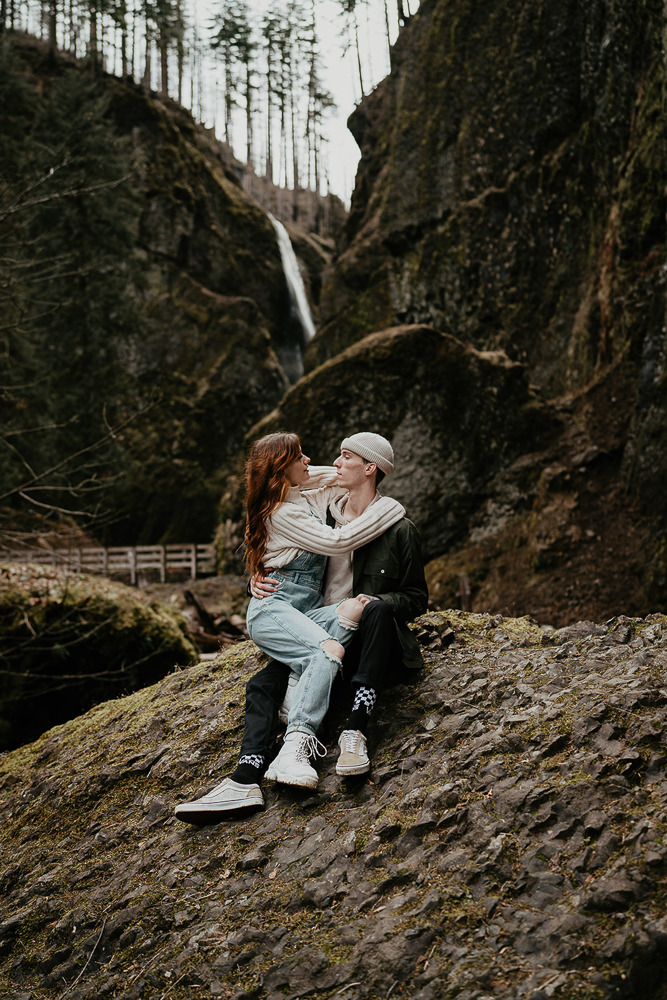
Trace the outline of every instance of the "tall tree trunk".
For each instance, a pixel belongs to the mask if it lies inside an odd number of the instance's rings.
[[[68,17],[69,50],[72,54],[76,54],[76,37],[74,25],[74,13],[73,6],[74,0],[69,0]]]
[[[314,188],[316,196],[319,198],[320,190],[319,163],[318,137],[317,130],[314,130],[314,140],[313,144],[314,162]]]
[[[252,148],[253,144],[252,98],[252,72],[250,58],[245,61],[246,73],[246,92],[245,96],[246,102],[246,163],[252,170],[253,166]]]
[[[145,65],[144,74],[142,78],[142,86],[145,92],[149,94],[151,87],[151,56],[152,42],[151,35],[148,23],[146,23],[145,38]]]
[[[272,53],[270,45],[267,52],[267,73],[266,77],[267,85],[267,128],[266,165],[265,174],[269,180],[273,181],[272,133]]]
[[[196,20],[193,27],[193,42],[191,50],[191,65],[190,88],[190,109],[193,115],[195,114],[195,86],[197,63],[197,48],[198,42],[197,27]]]
[[[190,110],[194,116],[195,100],[195,80],[196,58],[196,51],[193,47],[191,62],[190,85]]]
[[[314,127],[316,79],[316,46],[317,42],[315,16],[315,2],[312,0],[311,11],[311,33],[310,44],[311,48],[308,83],[308,95],[307,114],[305,135],[307,147],[307,176],[306,187],[310,187],[312,171],[312,148]]]
[[[224,98],[225,104],[225,141],[231,149],[231,126],[232,104],[232,78],[231,65],[232,59],[230,38],[227,38],[225,42],[224,62],[225,72],[225,94]]]
[[[281,151],[280,155],[281,163],[281,169],[279,173],[279,185],[281,176],[284,170],[284,187],[288,188],[287,169],[287,130],[286,126],[287,112],[287,52],[285,51],[281,60],[281,100],[280,107],[281,129]]]
[[[131,55],[131,76],[134,81],[136,78],[136,33],[137,11],[134,2],[132,5],[132,32]]]
[[[94,80],[97,76],[99,67],[98,60],[97,14],[97,10],[93,7],[90,14],[90,67],[91,75]]]
[[[6,29],[7,15],[7,0],[1,0],[0,5],[0,34],[4,34]]]
[[[50,0],[48,12],[48,57],[51,64],[55,63],[57,51],[57,39],[56,35],[57,21],[57,0]]]
[[[389,55],[391,54],[390,27],[389,20],[388,8],[388,4],[387,0],[384,0],[384,7],[385,21],[387,40]]]
[[[102,18],[101,23],[101,29],[98,41],[99,65],[99,69],[102,73],[106,71],[106,27]]]
[[[159,39],[160,64],[161,74],[161,96],[168,97],[168,46],[167,41],[162,34]]]
[[[122,21],[121,26],[121,75],[124,80],[129,76],[128,69],[127,40],[127,6],[124,1],[121,8]]]
[[[292,62],[290,62],[290,73],[289,77],[290,99],[291,136],[293,163],[293,202],[292,215],[294,223],[298,220],[299,212],[299,202],[298,198],[299,186],[299,162],[298,149],[296,137],[296,118],[294,94],[294,71]]]
[[[362,99],[365,97],[365,93],[363,81],[361,59],[360,55],[359,32],[358,22],[356,8],[355,5],[354,14],[355,40],[357,57],[359,78],[361,95]]]
[[[121,32],[121,74],[124,79],[128,78],[129,74],[128,58],[127,53],[127,30],[125,25],[124,25]]]
[[[182,5],[181,0],[178,0],[177,5],[177,63],[178,85],[178,103],[182,105],[182,89],[184,61],[184,26],[182,12]]]

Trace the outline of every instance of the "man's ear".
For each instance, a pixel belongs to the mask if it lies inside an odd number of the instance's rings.
[[[375,474],[377,470],[377,465],[374,463],[367,463],[364,471],[366,476],[370,476]]]

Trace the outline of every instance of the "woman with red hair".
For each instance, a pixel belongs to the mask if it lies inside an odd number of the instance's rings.
[[[368,598],[351,599],[323,608],[322,583],[327,556],[346,554],[375,539],[404,516],[404,507],[392,498],[379,496],[359,517],[335,529],[325,524],[329,501],[347,492],[336,484],[338,471],[333,466],[309,468],[311,460],[303,454],[297,434],[273,433],[254,442],[246,467],[246,564],[252,576],[269,572],[279,585],[275,593],[260,600],[252,598],[247,611],[247,628],[252,639],[263,652],[288,666],[298,679],[282,749],[266,771],[266,778],[301,787],[316,788],[319,777],[308,759],[326,754],[315,734],[326,712],[333,680],[341,667],[345,646],[353,636]],[[264,802],[259,784],[267,762],[262,753],[243,754],[234,773],[199,800],[177,806],[176,815],[188,822],[206,822],[218,810],[260,808]]]

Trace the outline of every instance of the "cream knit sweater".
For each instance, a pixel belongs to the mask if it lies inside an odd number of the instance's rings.
[[[403,506],[390,497],[378,497],[359,518],[333,529],[325,524],[328,504],[334,498],[343,496],[347,491],[335,485],[337,479],[336,468],[311,466],[309,481],[301,487],[293,487],[287,499],[270,516],[268,528],[268,541],[263,563],[267,568],[276,569],[286,565],[305,550],[328,556],[347,553],[375,539],[405,515]]]

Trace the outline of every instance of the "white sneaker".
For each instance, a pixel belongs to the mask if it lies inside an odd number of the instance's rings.
[[[347,730],[342,732],[339,738],[340,754],[336,766],[336,773],[343,776],[363,774],[370,770],[370,761],[367,753],[366,738],[359,730]]]
[[[236,812],[255,811],[263,807],[264,801],[262,793],[258,784],[243,784],[235,782],[231,778],[227,778],[200,799],[178,805],[175,810],[175,815],[180,820],[198,825],[202,825],[219,821],[225,813]]]
[[[326,749],[312,734],[295,730],[286,735],[280,752],[270,765],[265,774],[266,779],[294,786],[315,789],[318,783],[318,773],[309,763],[309,758],[313,756],[326,757]]]
[[[283,724],[287,724],[290,711],[294,702],[296,690],[300,677],[294,673],[290,673],[287,687],[284,699],[279,709],[278,714],[279,719]]]

